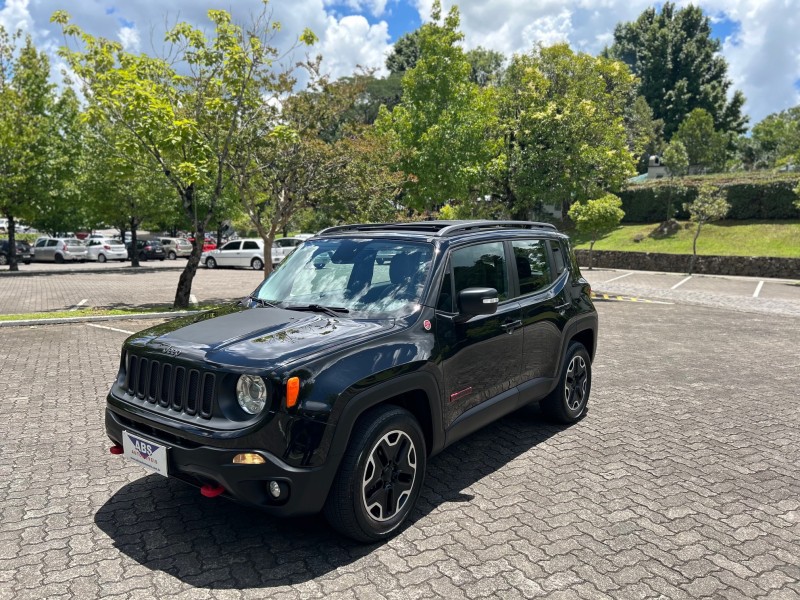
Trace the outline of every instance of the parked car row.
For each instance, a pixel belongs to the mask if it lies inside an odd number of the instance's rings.
[[[263,269],[265,263],[263,239],[258,238],[245,238],[226,242],[218,249],[203,252],[200,262],[208,268],[227,267],[248,267],[258,270]],[[294,237],[279,238],[274,241],[271,252],[271,259],[273,266],[276,266],[308,238],[312,234],[302,234]]]

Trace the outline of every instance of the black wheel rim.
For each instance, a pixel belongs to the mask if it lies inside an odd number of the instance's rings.
[[[572,411],[577,411],[584,405],[586,398],[588,382],[588,369],[585,360],[579,355],[573,357],[569,364],[565,378],[564,389],[565,401],[568,408]]]
[[[382,522],[393,518],[402,510],[411,494],[416,479],[417,463],[416,451],[413,441],[404,431],[393,430],[382,437],[373,447],[365,466],[362,481],[362,503],[369,517],[376,521]]]

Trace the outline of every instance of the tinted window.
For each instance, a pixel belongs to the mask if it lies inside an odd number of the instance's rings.
[[[259,248],[258,244],[254,241],[245,241],[243,244],[243,249],[246,250],[258,250]]]
[[[452,252],[451,264],[455,285],[456,297],[463,289],[475,287],[486,287],[496,289],[500,300],[508,299],[508,286],[505,262],[505,256],[502,242],[492,242],[459,249]]]
[[[51,239],[46,241],[46,246],[49,247],[53,247],[57,245],[58,241],[54,239]]]
[[[437,310],[451,313],[455,312],[453,308],[452,285],[452,278],[448,270],[443,280],[436,306]]]
[[[219,250],[226,251],[238,250],[242,242],[238,241],[232,241],[234,242],[229,242],[224,245]]]
[[[564,251],[560,243],[555,241],[550,241],[551,250],[553,255],[556,272],[557,275],[562,273],[566,267],[566,260],[564,255]]]
[[[524,295],[537,292],[549,286],[552,280],[546,249],[543,240],[521,240],[512,242],[520,287],[520,294]]]

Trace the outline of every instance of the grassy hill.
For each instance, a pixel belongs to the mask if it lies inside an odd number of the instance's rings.
[[[763,256],[800,258],[800,221],[723,221],[704,225],[698,240],[698,254],[707,255],[746,256]],[[689,229],[684,228],[671,237],[655,239],[648,236],[659,224],[641,224],[623,225],[595,243],[594,250],[607,250],[649,252],[676,254],[691,254],[695,225],[691,223]],[[589,249],[588,239],[573,230],[570,234],[578,249]],[[634,240],[638,237],[643,238],[638,243]]]

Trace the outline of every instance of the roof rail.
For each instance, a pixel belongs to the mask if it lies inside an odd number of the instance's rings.
[[[556,227],[549,223],[521,221],[466,220],[462,221],[450,220],[442,220],[440,221],[425,221],[398,223],[375,223],[334,226],[322,230],[316,235],[325,235],[337,233],[367,231],[413,231],[430,233],[438,237],[448,237],[460,233],[473,232],[497,229],[545,229],[557,231]]]

